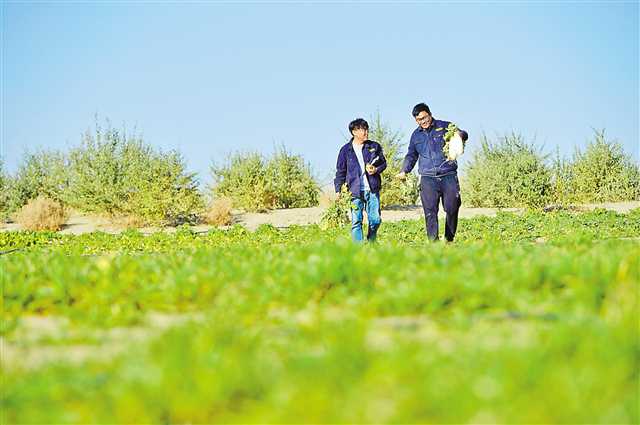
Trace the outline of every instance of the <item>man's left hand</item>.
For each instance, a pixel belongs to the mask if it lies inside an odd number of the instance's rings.
[[[366,167],[365,167],[368,174],[371,175],[375,174],[375,173],[377,169],[376,167],[370,164],[367,164]]]

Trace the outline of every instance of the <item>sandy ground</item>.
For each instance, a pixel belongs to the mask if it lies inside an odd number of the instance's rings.
[[[283,228],[293,225],[319,224],[324,207],[313,207],[305,208],[274,210],[266,213],[252,213],[234,212],[233,217],[234,223],[239,224],[250,230],[254,230],[262,224],[270,224],[279,228]],[[107,218],[82,214],[72,214],[67,223],[60,232],[64,234],[80,234],[98,231],[109,233],[118,233],[126,229],[122,226],[115,224]],[[391,208],[382,211],[383,222],[392,222],[404,220],[423,219],[423,212],[420,205]],[[636,208],[640,208],[640,201],[581,205],[576,209],[585,210],[591,210],[597,208],[603,208],[624,213]],[[493,216],[499,211],[521,212],[521,209],[511,208],[500,209],[494,208],[470,208],[462,206],[459,217],[468,218],[480,215]],[[150,233],[158,231],[173,232],[176,228],[156,228],[148,227],[139,229],[144,233]],[[0,231],[20,230],[20,226],[14,222],[7,224],[0,224]],[[193,226],[193,231],[204,232],[212,228],[212,226],[204,225]],[[439,215],[444,216],[442,208]]]

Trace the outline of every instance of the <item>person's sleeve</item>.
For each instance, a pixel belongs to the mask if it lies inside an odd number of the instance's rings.
[[[404,159],[401,171],[405,173],[409,173],[414,167],[419,155],[415,147],[414,139],[415,138],[411,137],[407,153]]]
[[[384,155],[383,149],[381,145],[379,145],[379,154],[378,154],[380,162],[380,165],[377,166],[376,172],[378,173],[382,173],[387,167],[387,163],[386,159]]]
[[[334,185],[336,193],[340,193],[342,185],[345,183],[346,179],[347,170],[346,157],[343,150],[340,150],[337,160],[336,167],[336,172],[334,180]]]
[[[468,132],[464,130],[460,129],[458,129],[458,133],[459,132],[462,139],[465,143],[468,139]]]

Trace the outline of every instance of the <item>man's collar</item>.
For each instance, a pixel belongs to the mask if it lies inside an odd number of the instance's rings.
[[[362,143],[362,147],[363,146],[367,144],[371,142],[369,141],[371,140],[367,139]],[[350,140],[350,143],[353,144],[354,144],[354,140],[353,136]]]

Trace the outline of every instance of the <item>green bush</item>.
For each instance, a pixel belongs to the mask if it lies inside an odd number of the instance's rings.
[[[463,197],[472,207],[524,207],[535,208],[542,207],[550,201],[552,193],[551,180],[551,172],[545,164],[545,158],[537,148],[532,144],[525,142],[521,135],[513,133],[500,138],[494,143],[490,142],[486,136],[482,136],[480,149],[474,152],[464,179]]]
[[[226,164],[219,166],[213,165],[211,169],[214,182],[213,191],[215,197],[227,197],[232,200],[234,207],[244,209],[248,211],[264,211],[275,208],[293,208],[314,206],[318,204],[319,187],[311,173],[310,167],[305,164],[301,156],[291,154],[283,147],[276,151],[272,157],[267,159],[255,152],[234,154],[229,157]]]
[[[105,213],[115,216],[124,216],[135,217],[143,224],[175,224],[187,221],[194,221],[203,209],[203,200],[197,189],[195,174],[186,172],[186,166],[182,157],[175,151],[165,152],[157,151],[149,146],[138,136],[129,137],[124,133],[109,127],[104,130],[96,125],[95,135],[87,130],[80,146],[72,150],[69,155],[69,186],[64,196],[68,204],[81,210],[89,212]]]
[[[140,217],[146,222],[154,224],[169,224],[174,225],[188,222],[192,223],[198,220],[199,215],[204,211],[204,202],[199,192],[195,173],[186,173],[186,164],[182,156],[176,151],[162,153],[146,150],[142,145],[139,150],[134,150],[129,154],[140,159],[139,164],[145,166],[128,170],[129,182],[129,195],[127,199],[125,214]]]
[[[244,209],[248,211],[264,211],[274,206],[273,194],[269,187],[266,174],[266,164],[264,158],[258,153],[252,152],[250,153],[236,153],[229,157],[226,165],[220,166],[212,165],[211,170],[214,182],[213,191],[215,197],[227,197],[231,199],[234,207]]]
[[[557,151],[551,167],[552,199],[554,203],[561,206],[566,206],[573,202],[575,198],[574,188],[572,185],[572,163],[568,160],[560,156],[559,151]]]
[[[0,157],[0,222],[6,221],[8,217],[9,199],[10,185],[11,183],[10,178],[5,171],[4,164],[3,160]]]
[[[5,190],[2,199],[3,205],[2,210],[5,216],[13,214],[33,199],[43,196],[60,202],[64,201],[64,193],[68,185],[68,165],[63,154],[56,151],[41,150],[31,153],[26,153],[14,177],[3,176]]]
[[[382,174],[381,206],[382,208],[392,205],[411,205],[415,204],[419,193],[419,184],[418,177],[413,173],[408,174],[405,180],[401,180],[394,177],[400,172],[406,151],[401,141],[403,135],[397,130],[393,131],[382,120],[378,112],[371,120],[372,124],[370,129],[369,138],[381,144],[387,163],[387,168]]]
[[[556,170],[555,185],[567,187],[566,191],[568,195],[565,199],[575,202],[604,202],[640,200],[640,175],[639,166],[633,162],[631,156],[625,153],[620,143],[606,139],[604,130],[595,131],[595,137],[588,145],[584,153],[577,150],[574,155],[573,162],[564,168],[564,176]]]
[[[273,193],[274,197],[275,208],[297,208],[314,206],[318,205],[319,186],[312,176],[310,167],[300,155],[294,155],[287,151],[285,147],[281,146],[274,154],[267,164],[266,171],[267,180]]]

